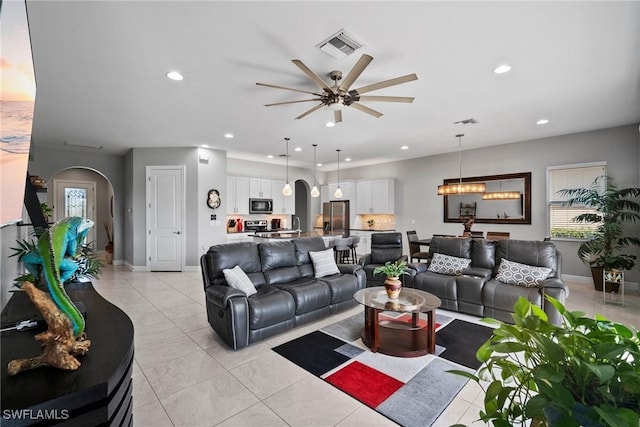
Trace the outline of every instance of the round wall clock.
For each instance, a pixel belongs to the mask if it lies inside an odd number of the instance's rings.
[[[207,202],[207,206],[212,209],[215,209],[221,206],[221,200],[219,191],[215,189],[211,189],[208,193]]]

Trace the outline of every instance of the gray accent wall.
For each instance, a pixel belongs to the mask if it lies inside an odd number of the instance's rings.
[[[212,245],[226,243],[226,206],[225,202],[226,184],[226,164],[227,160],[226,151],[200,148],[198,150],[198,183],[197,200],[198,222],[198,247],[197,252],[198,258]],[[220,207],[216,209],[209,208],[206,203],[209,190],[217,189],[223,199]],[[216,220],[212,220],[211,215],[215,215]]]

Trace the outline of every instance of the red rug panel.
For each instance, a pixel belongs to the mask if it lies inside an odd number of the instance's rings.
[[[402,382],[357,361],[355,361],[329,376],[325,380],[355,398],[374,409],[405,384]]]

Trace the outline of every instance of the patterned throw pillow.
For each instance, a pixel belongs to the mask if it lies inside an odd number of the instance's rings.
[[[503,258],[500,263],[496,277],[497,280],[508,284],[525,287],[535,287],[548,277],[552,270],[551,268],[545,267],[532,266],[507,260]]]
[[[471,263],[471,259],[456,257],[438,253],[435,253],[427,269],[429,271],[442,274],[453,275],[461,275],[463,270],[469,267]]]
[[[329,249],[315,252],[311,251],[309,252],[313,265],[315,273],[315,277],[318,278],[340,273],[334,258],[334,254],[333,249]]]
[[[249,296],[250,296],[258,292],[255,287],[249,278],[243,270],[237,265],[232,269],[223,269],[223,273],[226,281],[230,287],[240,290],[244,292]]]

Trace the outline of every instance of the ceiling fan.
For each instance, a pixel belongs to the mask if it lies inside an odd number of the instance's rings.
[[[295,59],[291,61],[297,66],[323,90],[320,92],[316,92],[263,83],[256,83],[256,85],[310,94],[316,96],[316,98],[267,104],[265,106],[270,106],[309,102],[319,102],[319,104],[299,115],[294,119],[300,119],[325,106],[334,110],[334,120],[337,124],[342,121],[342,107],[350,107],[371,115],[377,118],[381,117],[383,114],[364,105],[359,102],[397,102],[412,103],[415,97],[379,96],[362,96],[362,94],[411,81],[418,79],[415,73],[350,90],[351,86],[374,58],[364,53],[343,80],[341,71],[331,71],[328,76],[335,82],[331,87],[300,60]]]

